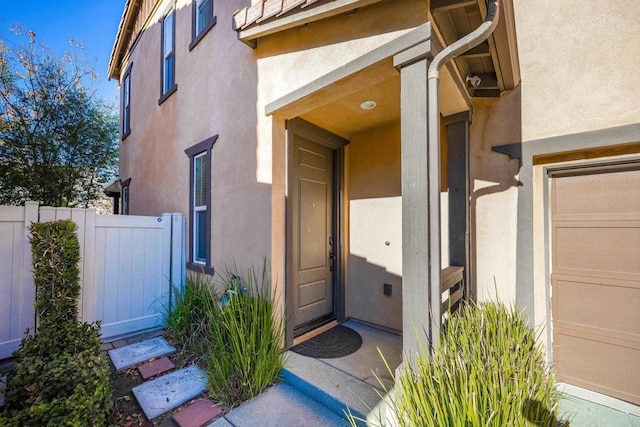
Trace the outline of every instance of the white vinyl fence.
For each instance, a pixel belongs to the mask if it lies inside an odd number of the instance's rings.
[[[171,284],[179,285],[184,282],[184,217],[180,214],[165,214],[161,217],[99,215],[92,209],[80,209],[41,207],[35,202],[27,202],[24,207],[0,206],[0,359],[8,357],[18,348],[26,328],[33,328],[35,323],[34,303],[35,295],[32,273],[29,225],[33,222],[44,222],[70,218],[77,224],[81,255],[80,267],[81,297],[79,307],[81,320],[89,322],[102,320],[102,335],[105,340],[122,335],[162,326],[166,309],[170,303]]]

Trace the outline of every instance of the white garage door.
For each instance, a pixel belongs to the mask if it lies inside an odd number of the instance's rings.
[[[586,388],[635,403],[640,404],[640,166],[621,169],[552,177],[551,203],[552,207],[552,278],[553,356],[558,380]]]

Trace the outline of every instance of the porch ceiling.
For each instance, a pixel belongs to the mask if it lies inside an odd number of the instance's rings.
[[[354,134],[395,122],[400,121],[400,74],[393,65],[392,57],[396,54],[429,39],[431,32],[431,25],[426,25],[402,36],[386,45],[380,47],[318,79],[313,81],[290,94],[266,106],[266,114],[276,114],[287,119],[299,117],[344,138],[348,139]],[[445,116],[469,110],[470,106],[470,98],[464,89],[464,85],[454,66],[443,68],[441,73],[440,112]],[[374,101],[378,105],[372,110],[363,110],[360,106],[363,101]]]
[[[389,77],[379,82],[363,88],[327,104],[320,106],[299,116],[303,119],[349,140],[352,135],[371,129],[400,121],[400,74],[393,69]],[[455,84],[449,71],[445,70],[441,77],[441,92],[440,105],[441,113],[445,116],[468,110],[467,105]],[[376,108],[369,110],[364,110],[360,106],[363,101],[376,101]]]

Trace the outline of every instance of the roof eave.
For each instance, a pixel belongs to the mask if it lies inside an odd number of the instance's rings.
[[[139,0],[126,0],[125,5],[111,53],[108,69],[108,79],[120,79],[121,62],[124,55],[123,51],[126,47],[126,43],[131,34],[131,30],[130,26],[133,24],[134,10],[140,2]]]

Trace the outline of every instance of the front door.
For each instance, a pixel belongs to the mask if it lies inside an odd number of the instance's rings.
[[[291,276],[289,286],[293,319],[294,334],[298,335],[334,317],[334,278],[333,269],[335,258],[333,253],[334,205],[334,187],[333,183],[334,171],[333,150],[294,133],[290,169],[290,182],[289,193],[291,200]]]

